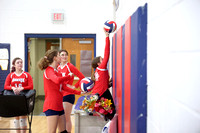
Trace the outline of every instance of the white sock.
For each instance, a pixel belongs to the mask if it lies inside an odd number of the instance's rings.
[[[19,120],[15,119],[14,120],[14,124],[15,128],[20,128],[20,125]]]
[[[20,127],[26,127],[27,126],[27,122],[25,117],[24,119],[20,119]]]

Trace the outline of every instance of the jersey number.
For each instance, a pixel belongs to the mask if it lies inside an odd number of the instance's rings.
[[[18,87],[22,87],[22,84],[15,84],[16,89]]]

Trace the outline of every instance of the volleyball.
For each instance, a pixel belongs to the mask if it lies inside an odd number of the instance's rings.
[[[94,85],[94,83],[91,79],[87,78],[83,78],[80,82],[79,84],[80,88],[83,92],[88,92],[92,90]]]
[[[111,33],[115,31],[117,28],[117,26],[115,22],[113,21],[107,20],[104,24],[104,28],[107,32]]]

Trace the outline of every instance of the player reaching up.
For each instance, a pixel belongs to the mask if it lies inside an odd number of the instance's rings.
[[[96,68],[94,75],[91,77],[94,77],[95,84],[93,88],[92,93],[94,96],[95,94],[99,95],[99,100],[102,97],[106,98],[112,102],[112,106],[114,109],[112,113],[112,114],[105,115],[105,120],[110,119],[112,119],[116,111],[115,112],[115,107],[113,99],[111,94],[109,90],[109,75],[107,67],[107,64],[109,60],[110,50],[110,46],[109,33],[105,31],[105,28],[104,30],[106,37],[105,41],[106,41],[105,49],[104,54],[104,58],[103,58],[100,56],[97,57],[93,59],[92,64],[92,66],[95,70]]]

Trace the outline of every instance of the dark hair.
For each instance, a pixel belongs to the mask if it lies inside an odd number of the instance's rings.
[[[98,63],[100,63],[100,56],[96,57],[92,60],[92,66],[95,70],[97,66],[98,68]]]
[[[67,55],[68,57],[68,53],[67,50],[62,49],[62,50],[59,51],[59,55],[61,52],[65,52]]]
[[[92,63],[91,63],[93,68],[96,69],[98,67],[98,63],[100,63],[100,57],[102,56],[97,56],[99,57],[95,57],[92,61]],[[93,74],[92,72],[91,79],[94,83],[95,81],[95,75],[94,77],[95,71]]]
[[[48,50],[45,54],[45,56],[40,59],[38,63],[38,67],[42,70],[46,69],[49,65],[50,64],[54,61],[54,59],[53,61],[54,57],[56,57],[58,53],[59,52],[55,49],[51,50]]]
[[[16,68],[15,70],[15,66],[14,66],[16,61],[19,60],[23,60],[21,58],[17,57],[13,59],[12,64],[11,72],[15,72]]]

